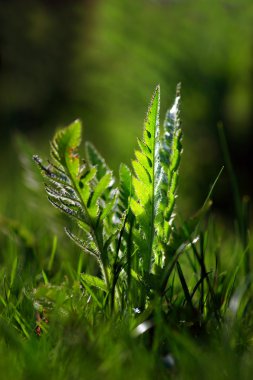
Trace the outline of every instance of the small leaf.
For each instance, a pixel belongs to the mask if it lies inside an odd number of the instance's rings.
[[[91,206],[95,204],[99,198],[103,195],[103,193],[107,190],[112,178],[112,174],[111,172],[107,172],[99,181],[95,187],[91,202]]]
[[[106,163],[104,159],[96,149],[91,142],[86,142],[85,146],[86,150],[86,156],[90,167],[96,167],[97,171],[97,179],[99,180],[110,170]]]
[[[79,157],[78,153],[78,149],[81,142],[81,124],[79,120],[78,120],[69,125],[68,127],[64,128],[57,132],[53,141],[52,148],[51,156],[54,158],[59,158],[59,162],[63,167],[67,167],[70,174],[72,178],[77,177],[79,171],[80,165]]]
[[[86,233],[86,239],[85,241],[81,239],[74,234],[67,228],[65,228],[65,231],[66,233],[69,237],[72,240],[85,252],[89,254],[98,258],[98,253],[95,244],[91,235],[87,232]]]
[[[132,164],[135,172],[135,176],[132,181],[133,185],[134,193],[130,203],[132,212],[136,218],[136,226],[142,230],[143,234],[144,244],[146,244],[146,249],[141,253],[146,272],[150,270],[154,246],[153,246],[155,234],[155,219],[157,206],[156,205],[156,197],[155,190],[158,177],[159,169],[159,123],[160,93],[160,88],[157,86],[151,100],[149,108],[144,122],[143,141],[138,140],[140,150],[135,153],[137,160],[134,160]]]
[[[104,281],[98,277],[97,276],[93,276],[88,274],[81,274],[81,277],[84,282],[89,286],[91,286],[99,289],[105,292],[109,291],[108,290],[106,285]]]

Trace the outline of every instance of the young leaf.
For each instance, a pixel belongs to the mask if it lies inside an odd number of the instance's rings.
[[[35,161],[39,167],[46,182],[45,186],[49,201],[56,207],[74,219],[84,238],[82,239],[66,229],[68,236],[79,246],[86,252],[96,257],[101,269],[102,273],[108,284],[108,268],[105,267],[109,264],[108,252],[104,250],[104,242],[108,240],[108,220],[112,220],[113,207],[116,201],[115,191],[112,190],[113,180],[113,176],[102,158],[93,147],[90,143],[86,147],[89,158],[89,166],[81,164],[79,157],[78,149],[81,142],[81,123],[77,121],[69,126],[58,131],[55,135],[51,144],[51,155],[52,161],[46,167],[38,156],[34,156]]]
[[[107,289],[105,284],[104,281],[99,278],[98,277],[87,274],[81,274],[81,279],[89,286],[91,286],[99,289],[105,292],[107,292]]]
[[[131,209],[136,218],[139,228],[142,232],[145,243],[145,248],[142,255],[144,271],[150,271],[151,263],[155,230],[156,202],[155,193],[158,179],[157,175],[159,172],[159,118],[160,96],[160,88],[157,86],[151,101],[144,124],[143,140],[139,142],[140,151],[136,151],[136,160],[132,162],[135,173],[133,180],[134,196],[131,200]]]
[[[158,235],[158,239],[164,244],[168,244],[169,242],[171,227],[173,220],[173,214],[175,203],[178,178],[178,172],[182,148],[182,132],[180,126],[179,110],[180,104],[180,83],[177,87],[177,89],[175,101],[171,109],[167,111],[167,112],[164,124],[164,130],[162,138],[159,157],[161,166],[159,176],[157,192],[156,191],[158,209],[156,222],[156,230]]]
[[[97,168],[97,179],[100,180],[106,173],[110,171],[110,170],[106,163],[104,159],[96,149],[91,142],[86,142],[85,146],[86,150],[86,156],[90,167],[94,167],[93,166]]]
[[[51,154],[52,158],[56,161],[56,164],[61,164],[62,168],[67,168],[68,172],[73,179],[76,179],[77,175],[78,175],[80,162],[79,161],[78,149],[81,142],[81,128],[82,130],[81,121],[77,120],[71,124],[66,128],[59,130],[56,134],[53,142],[51,146]]]

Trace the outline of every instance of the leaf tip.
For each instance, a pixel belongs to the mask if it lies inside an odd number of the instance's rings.
[[[160,95],[160,85],[159,82],[156,86],[155,91],[155,93],[159,93]]]
[[[77,124],[82,125],[82,123],[80,119],[78,118],[74,120],[72,124]]]
[[[181,87],[181,82],[179,82],[176,87],[176,97],[180,97],[181,95],[181,89],[182,85]]]

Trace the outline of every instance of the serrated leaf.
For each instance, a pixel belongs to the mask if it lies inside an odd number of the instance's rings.
[[[132,182],[134,187],[135,193],[139,202],[144,209],[145,207],[145,206],[148,202],[150,199],[150,187],[145,183],[140,181],[136,178],[134,177]]]
[[[67,168],[72,178],[76,178],[78,174],[80,166],[78,151],[79,146],[81,142],[81,131],[82,127],[80,122],[78,119],[67,127],[60,130],[56,133],[52,146],[52,153],[53,158],[58,157],[59,161],[62,166]]]
[[[108,226],[109,215],[112,211],[114,206],[116,197],[115,192],[112,188],[113,178],[104,161],[90,144],[88,150],[93,152],[93,164],[86,165],[79,158],[78,148],[81,142],[81,123],[78,120],[69,126],[58,131],[55,135],[51,144],[51,155],[52,161],[46,167],[38,156],[34,156],[35,161],[39,167],[45,180],[45,186],[48,196],[49,201],[56,207],[72,218],[81,229],[84,239],[81,239],[67,229],[66,231],[69,237],[80,247],[86,252],[90,253],[96,257],[101,269],[102,274],[106,279],[107,273],[103,260],[107,252],[103,252],[103,241],[107,239],[107,233],[110,233]]]
[[[156,226],[158,237],[167,245],[169,241],[169,236],[173,219],[173,214],[175,203],[178,180],[178,171],[182,148],[182,132],[180,126],[179,108],[180,106],[180,85],[178,85],[175,101],[171,109],[167,111],[164,126],[164,132],[161,141],[161,145],[159,157],[161,166],[158,183],[159,185],[156,191],[158,195],[157,210],[157,221],[160,221]]]
[[[131,201],[130,206],[133,213],[137,218],[138,220],[138,217],[144,213],[144,209],[143,208],[136,200],[132,198]]]
[[[103,210],[101,214],[100,219],[101,221],[105,219],[111,212],[115,204],[116,198],[116,197],[109,202],[107,202],[103,208]]]
[[[130,169],[125,164],[121,164],[120,166],[119,173],[120,184],[119,185],[119,206],[121,210],[121,212],[123,212],[128,209],[129,205],[129,201],[132,193],[132,175]]]
[[[132,164],[133,167],[136,175],[139,181],[147,186],[148,191],[150,188],[149,184],[152,184],[152,179],[151,174],[147,168],[147,167],[142,165],[141,163],[137,161],[133,161]]]
[[[97,187],[100,182],[103,178],[103,177],[109,173],[111,173],[110,181],[107,185],[107,189],[105,189],[101,195],[101,198],[106,202],[111,201],[112,198],[114,198],[114,193],[113,186],[115,182],[115,178],[113,177],[112,172],[101,155],[96,149],[90,142],[87,142],[85,146],[86,148],[86,155],[88,163],[90,167],[95,167],[97,172],[96,171],[96,175],[94,179],[94,188]],[[94,212],[92,213],[95,213],[95,209]]]
[[[132,163],[135,173],[133,180],[134,196],[131,200],[131,209],[136,218],[139,228],[141,228],[144,234],[144,239],[146,244],[146,248],[143,253],[144,270],[149,272],[151,264],[155,229],[154,230],[155,222],[156,207],[155,200],[155,186],[156,186],[159,161],[158,152],[159,154],[159,118],[160,96],[160,89],[158,85],[155,91],[152,98],[144,124],[143,141],[138,140],[140,151],[135,153],[137,159]]]
[[[99,277],[90,275],[88,274],[81,274],[81,277],[84,282],[89,286],[97,288],[107,293],[108,290],[107,289],[105,282],[101,279]]]
[[[90,194],[90,196],[87,202],[87,206],[90,214],[92,218],[94,218],[98,215],[99,211],[99,206],[98,201],[107,190],[112,178],[112,174],[111,172],[107,172],[99,181],[94,188],[94,189]]]
[[[98,258],[99,254],[98,250],[97,250],[95,242],[94,243],[93,238],[90,233],[86,232],[85,235],[85,240],[81,239],[72,232],[67,228],[65,228],[65,231],[69,238],[75,242],[84,252],[96,257],[97,258]]]
[[[86,150],[86,156],[90,167],[96,167],[97,169],[97,179],[99,180],[110,170],[106,163],[104,159],[96,149],[91,142],[86,142],[85,146]]]
[[[96,186],[91,200],[91,206],[95,204],[97,201],[103,194],[107,189],[110,183],[112,178],[112,174],[111,172],[107,172],[99,181]]]

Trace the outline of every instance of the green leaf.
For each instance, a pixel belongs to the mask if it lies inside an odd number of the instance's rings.
[[[51,155],[52,161],[46,167],[38,156],[34,156],[35,161],[39,167],[45,180],[45,188],[50,202],[56,207],[74,219],[78,228],[83,235],[83,239],[79,237],[79,233],[76,235],[66,229],[68,236],[80,247],[86,252],[96,257],[101,269],[103,276],[107,277],[107,271],[106,266],[109,261],[106,257],[107,253],[103,251],[104,241],[108,239],[107,234],[111,232],[107,222],[112,219],[113,210],[116,200],[116,192],[112,189],[113,181],[113,176],[104,161],[90,143],[86,147],[90,157],[88,166],[84,164],[80,159],[78,149],[81,142],[81,123],[77,121],[69,126],[58,131],[55,135],[51,143]]]
[[[56,163],[60,163],[63,167],[67,167],[68,171],[72,178],[76,178],[78,174],[80,166],[78,151],[81,141],[81,132],[82,128],[80,120],[77,120],[71,124],[66,128],[64,128],[58,131],[55,136],[51,146],[51,155],[54,160],[56,160]]]
[[[93,219],[97,216],[98,216],[99,210],[99,206],[98,201],[102,196],[108,189],[108,187],[111,182],[112,178],[112,174],[111,172],[107,172],[99,181],[96,185],[96,186],[93,192],[91,192],[90,196],[87,202],[87,206],[90,214]]]
[[[85,143],[86,151],[86,155],[88,163],[90,167],[96,168],[96,174],[94,178],[94,185],[95,191],[90,194],[90,197],[87,201],[89,206],[89,210],[92,218],[100,217],[100,221],[101,221],[108,217],[113,211],[116,201],[116,195],[113,186],[115,182],[112,172],[107,165],[104,159],[96,149],[90,142]],[[100,204],[97,202],[100,197]]]
[[[86,156],[90,167],[96,167],[97,169],[97,179],[99,180],[110,170],[106,163],[104,159],[96,149],[91,142],[86,142],[85,146],[86,150]]]
[[[108,291],[106,285],[103,280],[96,276],[91,275],[87,274],[81,274],[81,277],[84,282],[89,286],[97,288],[105,292],[107,292]]]
[[[107,189],[110,183],[112,178],[112,174],[111,172],[107,172],[99,181],[96,186],[94,190],[94,192],[91,198],[91,206],[95,204],[97,201],[103,194]]]
[[[158,201],[157,204],[158,208],[156,229],[159,237],[163,243],[168,244],[170,235],[171,227],[173,220],[173,214],[175,203],[178,180],[178,172],[182,148],[182,132],[180,126],[180,119],[179,115],[180,109],[180,85],[178,85],[175,101],[171,109],[167,111],[164,126],[164,131],[161,140],[161,145],[159,157],[161,166],[158,183],[159,185],[156,192]]]
[[[101,221],[105,219],[112,211],[114,207],[116,200],[116,195],[112,200],[106,203],[100,216],[100,219]]]
[[[167,249],[166,247],[169,243],[171,230],[173,222],[177,187],[178,181],[178,172],[182,147],[182,132],[180,126],[179,112],[180,96],[180,86],[178,86],[175,102],[172,107],[167,113],[162,136],[160,136],[159,129],[159,115],[160,93],[159,87],[157,87],[151,101],[144,125],[143,139],[138,141],[140,150],[135,152],[135,159],[132,164],[135,175],[132,181],[134,193],[131,199],[131,209],[136,219],[136,228],[140,232],[133,235],[138,238],[135,242],[139,247],[143,262],[144,271],[149,272],[152,268],[164,266]],[[140,241],[141,236],[143,241]]]
[[[132,174],[130,170],[127,165],[123,164],[120,165],[119,174],[119,178],[120,182],[119,187],[119,207],[122,213],[128,209],[129,205],[130,198],[132,194]]]
[[[99,253],[97,249],[96,245],[91,234],[86,231],[83,230],[83,234],[85,235],[85,240],[81,239],[72,232],[67,228],[65,228],[65,231],[69,238],[75,242],[84,252],[89,254],[93,256],[98,259],[99,259]]]
[[[143,140],[139,142],[140,151],[135,152],[136,160],[132,162],[135,173],[133,180],[134,196],[131,200],[131,209],[136,218],[138,224],[143,233],[143,237],[145,241],[146,249],[142,252],[143,256],[144,271],[150,271],[152,255],[155,229],[154,230],[155,222],[156,207],[155,198],[155,190],[157,182],[157,178],[159,163],[159,118],[160,96],[160,89],[158,85],[152,98],[144,124]]]

